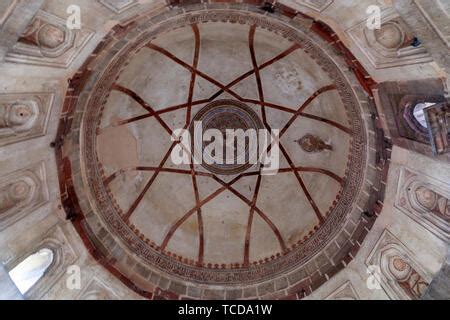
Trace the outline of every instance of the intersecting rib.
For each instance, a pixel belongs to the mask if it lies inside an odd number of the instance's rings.
[[[319,121],[330,125],[335,127],[340,130],[350,135],[352,135],[353,131],[349,128],[338,123],[334,121],[327,119],[314,115],[302,112],[299,114],[303,117]]]
[[[264,212],[255,205],[254,207],[254,211],[260,215],[263,220],[267,223],[274,233],[278,241],[283,252],[287,252],[287,248],[283,238],[280,231],[279,230],[276,226]],[[245,197],[235,189],[231,186],[230,187],[229,185],[228,190],[234,194],[247,204],[249,206],[251,206],[251,201]]]
[[[299,108],[295,113],[289,120],[285,126],[284,126],[280,132],[280,139],[298,117],[317,97],[323,93],[328,91],[335,90],[336,86],[333,84],[321,88],[312,94]]]
[[[329,124],[351,134],[351,130],[333,121],[309,114],[303,112],[306,108],[317,96],[326,91],[336,89],[334,85],[323,87],[316,92],[296,111],[289,108],[272,103],[265,102],[263,88],[260,74],[261,70],[282,59],[299,48],[297,43],[273,58],[258,66],[254,46],[254,41],[256,26],[250,27],[249,40],[249,47],[252,61],[253,69],[243,74],[225,86],[206,74],[198,70],[200,43],[200,35],[197,25],[192,26],[195,37],[195,44],[193,64],[189,65],[168,51],[152,43],[147,44],[148,48],[157,51],[191,72],[188,99],[187,103],[166,108],[156,112],[141,98],[131,90],[116,84],[112,88],[127,94],[140,104],[149,113],[119,122],[119,124],[123,124],[154,116],[166,130],[172,135],[172,131],[158,115],[183,108],[187,108],[186,127],[189,124],[192,106],[196,104],[206,103],[213,100],[223,92],[227,92],[235,98],[241,101],[258,104],[262,107],[262,116],[265,127],[270,129],[266,117],[265,106],[294,114],[291,119],[281,131],[280,138],[299,115]],[[177,229],[193,214],[197,213],[199,232],[199,247],[198,262],[203,263],[204,240],[203,235],[203,222],[200,208],[227,189],[245,202],[250,208],[245,240],[244,257],[244,264],[249,265],[249,251],[252,225],[255,211],[267,223],[277,238],[284,253],[288,250],[279,230],[265,213],[256,206],[257,199],[262,177],[260,172],[249,172],[239,175],[230,182],[226,183],[215,175],[206,173],[196,172],[192,163],[189,170],[163,168],[164,165],[177,142],[174,142],[169,149],[158,167],[135,167],[130,170],[155,171],[138,197],[124,216],[124,220],[128,220],[160,172],[170,172],[191,175],[195,197],[196,205],[172,225],[160,246],[161,250],[165,250],[171,238]],[[295,167],[284,147],[280,143],[280,148],[291,168],[281,169],[280,172],[294,172],[303,191],[315,212],[320,222],[323,222],[323,218],[317,206],[308,191],[299,174],[299,171],[323,173],[338,181],[342,185],[343,179],[330,171],[323,169],[307,167]],[[246,99],[234,92],[231,88],[254,73],[257,83],[259,100]],[[195,82],[197,75],[217,86],[220,90],[208,99],[193,101]],[[197,174],[211,177],[223,185],[204,199],[200,200],[196,178]],[[249,175],[258,175],[252,200],[248,199],[231,186],[241,178]],[[120,170],[104,180],[106,184],[110,183],[116,176],[125,170]]]
[[[221,187],[204,199],[198,204],[190,210],[185,214],[178,220],[175,223],[170,229],[166,235],[160,247],[161,250],[165,250],[167,246],[169,241],[177,229],[191,216],[196,212],[204,205],[213,199],[218,195],[227,189],[225,188],[227,187]]]
[[[116,178],[121,174],[128,171],[150,171],[154,172],[157,171],[161,172],[178,174],[191,175],[193,171],[184,169],[168,168],[149,167],[147,166],[137,166],[139,167],[124,168],[119,170],[115,172],[109,176],[104,180],[104,184],[107,185],[109,184]],[[205,172],[196,172],[195,175],[198,176],[208,177],[212,178],[213,174]]]
[[[226,190],[230,190],[231,192],[239,194],[240,199],[244,198],[246,203],[249,201],[234,189],[232,187],[233,183],[234,184],[242,178],[249,176],[257,175],[260,173],[256,172],[246,172],[239,175],[229,182],[227,183],[222,180],[215,175],[210,175],[210,177],[219,182],[222,186],[204,199],[200,201],[200,203],[194,207],[185,214],[174,224],[166,235],[160,247],[162,251],[165,249],[172,236],[179,227],[193,214],[199,209],[207,203],[214,199],[220,194]],[[198,171],[196,174],[199,175]]]
[[[201,100],[193,101],[189,104],[190,103],[185,103],[172,106],[156,111],[141,115],[128,119],[119,121],[116,123],[110,126],[111,127],[115,127],[127,124],[134,122],[152,117],[155,115],[160,115],[171,112],[186,108],[189,106],[193,106],[202,104],[210,102],[210,100],[208,99],[203,99]]]
[[[170,128],[154,110],[151,106],[146,103],[139,95],[130,89],[124,87],[118,84],[113,84],[112,89],[123,93],[129,96],[137,102],[145,109],[157,119],[157,120],[166,131],[171,135],[172,135],[172,131]]]
[[[196,74],[201,77],[215,85],[221,89],[225,91],[237,99],[241,101],[243,98],[232,90],[226,87],[218,81],[209,76],[183,61],[168,51],[154,44],[148,42],[147,47],[160,53],[172,60],[181,66]]]
[[[123,218],[124,221],[129,221],[130,218],[133,213],[143,198],[146,193],[150,188],[153,183],[156,179],[158,175],[161,171],[163,166],[169,157],[173,149],[177,143],[177,141],[174,141],[162,160],[159,165],[154,172],[152,176],[147,183],[137,198],[133,203]]]
[[[154,111],[139,95],[130,89],[124,87],[116,83],[114,83],[111,89],[114,90],[121,92],[127,95],[137,102],[138,104],[146,110],[151,113],[154,113]]]
[[[300,45],[296,44],[295,44],[290,47],[284,51],[273,58],[267,61],[259,66],[258,69],[261,70],[284,58],[296,50],[300,48]],[[255,73],[255,69],[253,68],[254,69],[248,71],[229,83],[225,86],[228,90],[229,89],[236,85],[250,76]],[[214,99],[224,92],[221,88],[220,90],[213,95],[212,94],[211,99]]]
[[[273,103],[272,103],[265,101],[261,101],[253,99],[245,98],[244,97],[243,102],[244,102],[256,104],[260,104],[262,108],[263,107],[267,107],[285,112],[290,113],[294,113],[297,111],[290,108]]]
[[[163,250],[165,249],[168,243],[172,236],[175,232],[190,216],[196,212],[204,205],[216,197],[221,193],[227,189],[226,185],[221,187],[202,200],[186,213],[178,220],[174,223],[166,235],[160,247],[162,251]],[[228,183],[231,184],[240,179],[240,175],[232,181]]]
[[[203,262],[204,250],[204,236],[203,221],[201,209],[200,204],[200,197],[198,189],[196,174],[195,168],[193,162],[193,157],[191,154],[190,158],[191,158],[190,166],[193,189],[194,189],[195,200],[196,206],[199,206],[197,213],[198,235],[199,239],[198,258],[198,263],[200,266]],[[188,126],[190,122],[192,106],[192,102],[194,94],[196,75],[196,73],[192,70],[188,98],[188,104],[186,116],[186,126]],[[199,60],[200,48],[200,33],[197,25],[195,24],[191,26],[194,33],[195,45],[193,63],[193,68],[197,69]]]
[[[304,193],[307,198],[317,217],[321,224],[325,221],[320,211],[309,192],[306,187],[297,169],[296,171],[293,162],[285,149],[281,143],[280,143],[279,147],[281,151],[286,159],[297,179]]]
[[[252,207],[252,201],[248,199],[238,191],[232,187],[234,183],[238,181],[241,178],[245,176],[252,176],[256,175],[261,177],[260,171],[256,171],[254,172],[250,172],[244,173],[239,176],[230,182],[228,184],[216,176],[211,177],[220,184],[239,198],[250,207]],[[273,231],[279,242],[281,248],[283,252],[286,252],[287,248],[279,230],[263,211],[258,208],[255,203],[253,206],[254,211],[260,215]],[[256,204],[256,199],[255,202]]]

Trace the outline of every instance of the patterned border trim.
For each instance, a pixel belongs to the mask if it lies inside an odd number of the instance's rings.
[[[209,112],[215,108],[220,107],[230,107],[235,109],[239,108],[241,113],[245,113],[248,118],[247,120],[253,125],[248,129],[260,130],[258,129],[263,129],[263,124],[256,112],[244,103],[237,101],[229,99],[222,99],[213,101],[205,106],[196,114],[192,120],[190,125],[189,130],[191,137],[194,137],[194,121],[204,121],[205,116],[207,116]],[[220,165],[216,164],[210,165],[204,162],[201,165],[207,170],[216,174],[223,175],[234,175],[245,171],[254,165],[251,163],[247,163],[229,166],[230,165]],[[192,138],[191,146],[194,151],[194,141]],[[194,156],[200,158],[201,154],[194,153]],[[248,156],[248,150],[245,155]]]

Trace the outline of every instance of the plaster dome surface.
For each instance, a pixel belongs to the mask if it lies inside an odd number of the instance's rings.
[[[209,15],[182,16],[170,19],[155,30],[151,28],[126,44],[113,59],[99,64],[91,77],[93,85],[85,104],[79,104],[84,113],[80,138],[83,185],[89,190],[94,212],[117,241],[152,267],[178,279],[212,285],[250,284],[273,279],[284,272],[296,270],[324,248],[341,229],[360,194],[367,157],[365,124],[361,116],[362,108],[355,96],[348,80],[337,64],[321,47],[324,43],[273,19],[247,17],[238,11],[213,12]],[[206,114],[210,125],[221,131],[225,125],[238,128],[261,127],[280,130],[279,170],[273,175],[263,175],[258,164],[250,165],[230,173],[195,164],[173,164],[170,154],[177,143],[172,133],[179,128],[189,128],[197,114]],[[211,104],[219,104],[226,112],[209,116]],[[307,145],[302,144],[302,137],[309,137]],[[251,109],[251,115],[245,115],[244,109]]]

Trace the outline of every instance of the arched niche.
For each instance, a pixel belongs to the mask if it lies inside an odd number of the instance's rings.
[[[48,248],[43,248],[38,251],[29,255],[12,269],[8,272],[11,278],[19,290],[22,294],[26,294],[39,280],[43,278],[53,263],[54,259],[54,255],[52,250]]]

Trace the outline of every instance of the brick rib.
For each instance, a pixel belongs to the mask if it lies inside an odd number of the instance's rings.
[[[193,106],[210,102],[210,100],[208,99],[204,99],[195,101],[189,104],[187,103],[180,104],[168,107],[163,109],[138,116],[128,119],[119,121],[115,124],[110,126],[111,127],[116,127],[118,126],[127,124],[145,119],[152,117],[156,114],[156,115],[160,115],[171,112],[186,108],[190,105],[191,106]]]
[[[126,221],[129,221],[130,218],[133,213],[153,183],[156,179],[160,172],[161,172],[162,168],[169,157],[173,149],[177,143],[177,141],[174,141],[167,152],[162,160],[145,186],[137,198],[133,203],[123,218],[125,222]]]
[[[222,187],[218,189],[202,200],[186,213],[178,220],[174,223],[166,235],[160,247],[162,251],[165,249],[172,236],[175,232],[190,216],[198,211],[204,205],[212,200],[224,191],[228,189],[232,185],[242,178],[244,175],[241,174],[235,178],[231,181],[227,183],[224,182],[213,174],[212,178],[222,181]]]
[[[279,230],[276,226],[264,212],[256,206],[254,206],[254,211],[260,215],[261,217],[268,225],[271,228],[278,240],[281,248],[283,252],[287,252],[287,246],[286,248],[285,242]],[[234,194],[238,197],[248,205],[251,206],[251,201],[245,197],[235,189],[229,185],[228,190]]]
[[[193,162],[193,158],[191,154],[191,161],[190,166],[193,189],[194,189],[195,203],[198,208],[197,213],[198,235],[199,239],[198,256],[198,263],[200,266],[203,262],[204,254],[204,236],[203,221],[200,203],[200,199],[197,182],[195,168]],[[191,117],[192,103],[194,93],[196,77],[196,73],[192,70],[188,98],[188,106],[186,116],[186,126],[188,126],[190,122]],[[197,69],[199,60],[200,48],[200,40],[201,42],[200,33],[198,27],[195,23],[192,28],[194,35],[195,41],[195,45],[193,63],[193,69]]]
[[[351,135],[353,134],[353,131],[349,128],[342,125],[334,121],[327,119],[314,115],[302,112],[301,114],[300,112],[300,116],[311,119],[315,120],[328,124],[337,128],[342,131],[343,131],[348,134]]]
[[[196,74],[206,80],[210,82],[239,100],[242,101],[243,98],[232,90],[227,88],[222,84],[218,81],[213,78],[202,72],[178,58],[174,55],[168,51],[154,44],[150,43],[147,46],[147,47],[160,53],[172,60],[181,66]]]
[[[130,89],[124,87],[118,84],[113,84],[112,90],[113,89],[123,93],[129,96],[137,102],[145,109],[151,114],[155,117],[162,127],[171,135],[172,135],[172,131],[170,128],[154,110],[151,106],[146,103],[139,95]]]
[[[320,223],[324,223],[324,219],[319,209],[314,201],[311,196],[298,171],[299,170],[295,170],[295,165],[294,165],[292,160],[285,149],[281,143],[280,144],[280,149],[286,159],[297,179],[304,193],[307,198],[317,217]]]
[[[246,230],[246,234],[244,248],[244,265],[248,266],[249,264],[250,242],[252,226],[254,213],[254,208],[256,205],[258,195],[260,187],[261,181],[261,175],[258,175],[254,191],[254,193],[250,208],[247,226]]]
[[[337,89],[335,88],[337,87],[333,84],[321,88],[315,92],[303,103],[289,120],[285,126],[284,126],[280,132],[280,139],[293,123],[304,110],[320,95],[325,92],[333,90]]]
[[[312,167],[297,167],[295,168],[282,168],[277,171],[280,173],[284,173],[296,171],[305,172],[309,172],[320,173],[328,176],[336,181],[340,184],[343,185],[344,181],[344,179],[336,174],[328,170],[320,168]]]
[[[290,47],[284,51],[273,58],[260,65],[258,69],[261,70],[286,57],[290,54],[301,47],[297,44],[295,44]],[[253,74],[256,70],[252,69],[243,74],[225,86],[228,90],[240,82],[244,80]],[[212,95],[210,99],[214,99],[224,92],[223,91],[222,89]]]
[[[186,119],[186,125],[189,125],[189,123],[191,115],[192,104],[195,86],[196,77],[196,73],[193,71],[191,71],[191,79],[189,88],[188,99],[188,105]],[[200,50],[200,33],[197,25],[195,24],[191,26],[194,34],[195,41],[195,45],[193,63],[193,69],[196,70],[198,66]]]

